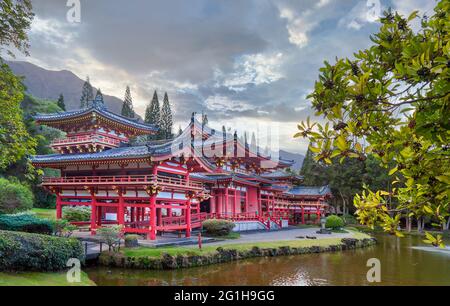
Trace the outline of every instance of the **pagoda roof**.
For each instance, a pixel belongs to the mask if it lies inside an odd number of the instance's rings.
[[[103,103],[95,99],[90,107],[78,110],[69,111],[45,114],[38,113],[32,117],[39,123],[57,127],[62,129],[70,127],[70,122],[76,121],[91,120],[95,117],[112,122],[120,128],[125,129],[132,129],[137,131],[141,134],[151,134],[156,132],[159,130],[158,126],[151,124],[147,124],[139,122],[136,120],[119,115],[109,111]]]
[[[262,177],[270,179],[287,179],[291,178],[299,180],[303,180],[304,178],[303,176],[294,174],[295,173],[291,173],[278,170],[280,171],[276,171],[268,173],[261,174]]]
[[[204,154],[203,149],[210,144],[215,143],[222,145],[222,135],[215,135],[207,126],[203,127],[207,134],[212,136],[205,140],[194,140],[191,144],[191,129],[201,129],[201,123],[193,119],[188,127],[178,136],[171,140],[155,141],[136,146],[127,146],[91,153],[59,154],[41,155],[30,157],[33,163],[39,165],[51,165],[67,163],[89,163],[95,161],[141,159],[163,160],[181,156],[192,154],[193,158],[209,172],[215,172],[220,170],[223,173],[233,173],[219,168]],[[135,127],[144,126],[149,130],[155,129],[155,126],[142,124],[112,113],[108,111],[103,107],[94,104],[93,107],[87,109],[61,113],[36,115],[35,119],[45,124],[53,120],[57,121],[66,118],[74,118],[94,112],[104,116],[109,116],[134,124]],[[293,162],[280,159],[271,161],[271,156],[264,156],[257,152],[253,155],[242,158],[253,158],[270,161],[272,168],[283,167],[289,166]],[[261,176],[256,176],[248,179],[253,180],[259,178],[260,182],[268,180]],[[232,145],[233,139],[230,140]]]
[[[295,196],[331,196],[331,191],[330,187],[328,185],[324,186],[295,186],[284,192],[287,194]]]

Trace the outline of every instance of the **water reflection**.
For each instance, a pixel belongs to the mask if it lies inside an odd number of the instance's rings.
[[[120,269],[107,269],[103,268],[89,269],[88,274],[98,285],[140,285],[144,286],[165,285],[272,285],[278,286],[295,285],[307,286],[314,285],[372,285],[366,281],[367,268],[366,263],[369,258],[378,258],[381,262],[382,281],[380,285],[450,285],[450,256],[437,252],[427,252],[413,248],[413,246],[422,246],[421,239],[416,237],[399,238],[381,235],[377,237],[379,241],[378,245],[364,249],[334,253],[268,258],[256,258],[243,261],[189,269],[169,271],[147,271]]]

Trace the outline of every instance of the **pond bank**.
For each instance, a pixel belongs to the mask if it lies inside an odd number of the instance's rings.
[[[329,238],[313,240],[295,240],[264,242],[247,243],[241,244],[225,244],[221,246],[207,246],[202,249],[198,249],[186,247],[158,248],[147,248],[129,249],[116,253],[105,252],[101,254],[98,264],[103,266],[123,268],[154,270],[164,270],[196,267],[236,261],[244,259],[260,257],[270,257],[332,252],[348,250],[370,246],[375,244],[376,240],[367,235],[355,233],[355,237],[347,238]]]

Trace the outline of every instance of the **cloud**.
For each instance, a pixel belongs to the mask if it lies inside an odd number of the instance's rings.
[[[176,127],[186,125],[192,112],[206,111],[210,123],[220,128],[224,122],[234,122],[242,128],[250,128],[255,123],[281,122],[281,143],[285,148],[303,150],[303,145],[291,138],[297,122],[315,114],[305,96],[310,93],[324,60],[333,61],[335,57],[351,57],[354,51],[371,46],[369,35],[378,29],[378,25],[367,17],[367,3],[374,0],[348,0],[344,1],[324,0],[249,0],[245,1],[175,0],[136,0],[130,1],[108,0],[81,0],[81,23],[72,24],[66,21],[66,0],[32,0],[36,17],[30,32],[31,57],[25,59],[46,68],[70,70],[82,78],[89,75],[93,84],[104,92],[122,98],[127,84],[131,86],[135,109],[142,116],[156,89],[160,97],[167,90],[171,102]],[[434,1],[421,0],[401,1],[382,0],[382,7],[390,6],[403,12],[419,9],[429,10]]]

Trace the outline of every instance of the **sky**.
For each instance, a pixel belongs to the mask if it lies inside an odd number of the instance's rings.
[[[246,131],[267,130],[277,131],[280,149],[303,154],[307,147],[306,141],[291,138],[296,131],[297,123],[314,114],[306,97],[312,91],[324,59],[333,62],[336,57],[352,57],[352,53],[371,45],[369,36],[377,31],[379,26],[376,19],[384,9],[391,7],[405,15],[415,10],[431,15],[435,0],[429,0],[188,0],[79,0],[32,0],[35,17],[30,30],[30,56],[17,55],[16,60],[26,60],[50,70],[70,70],[82,79],[89,75],[92,84],[104,93],[123,99],[126,85],[130,86],[136,112],[143,116],[154,90],[158,91],[161,103],[163,93],[168,92],[174,116],[174,130],[186,126],[193,111],[207,113],[211,127],[219,129],[224,125],[230,130]],[[80,2],[78,15],[71,4]]]

